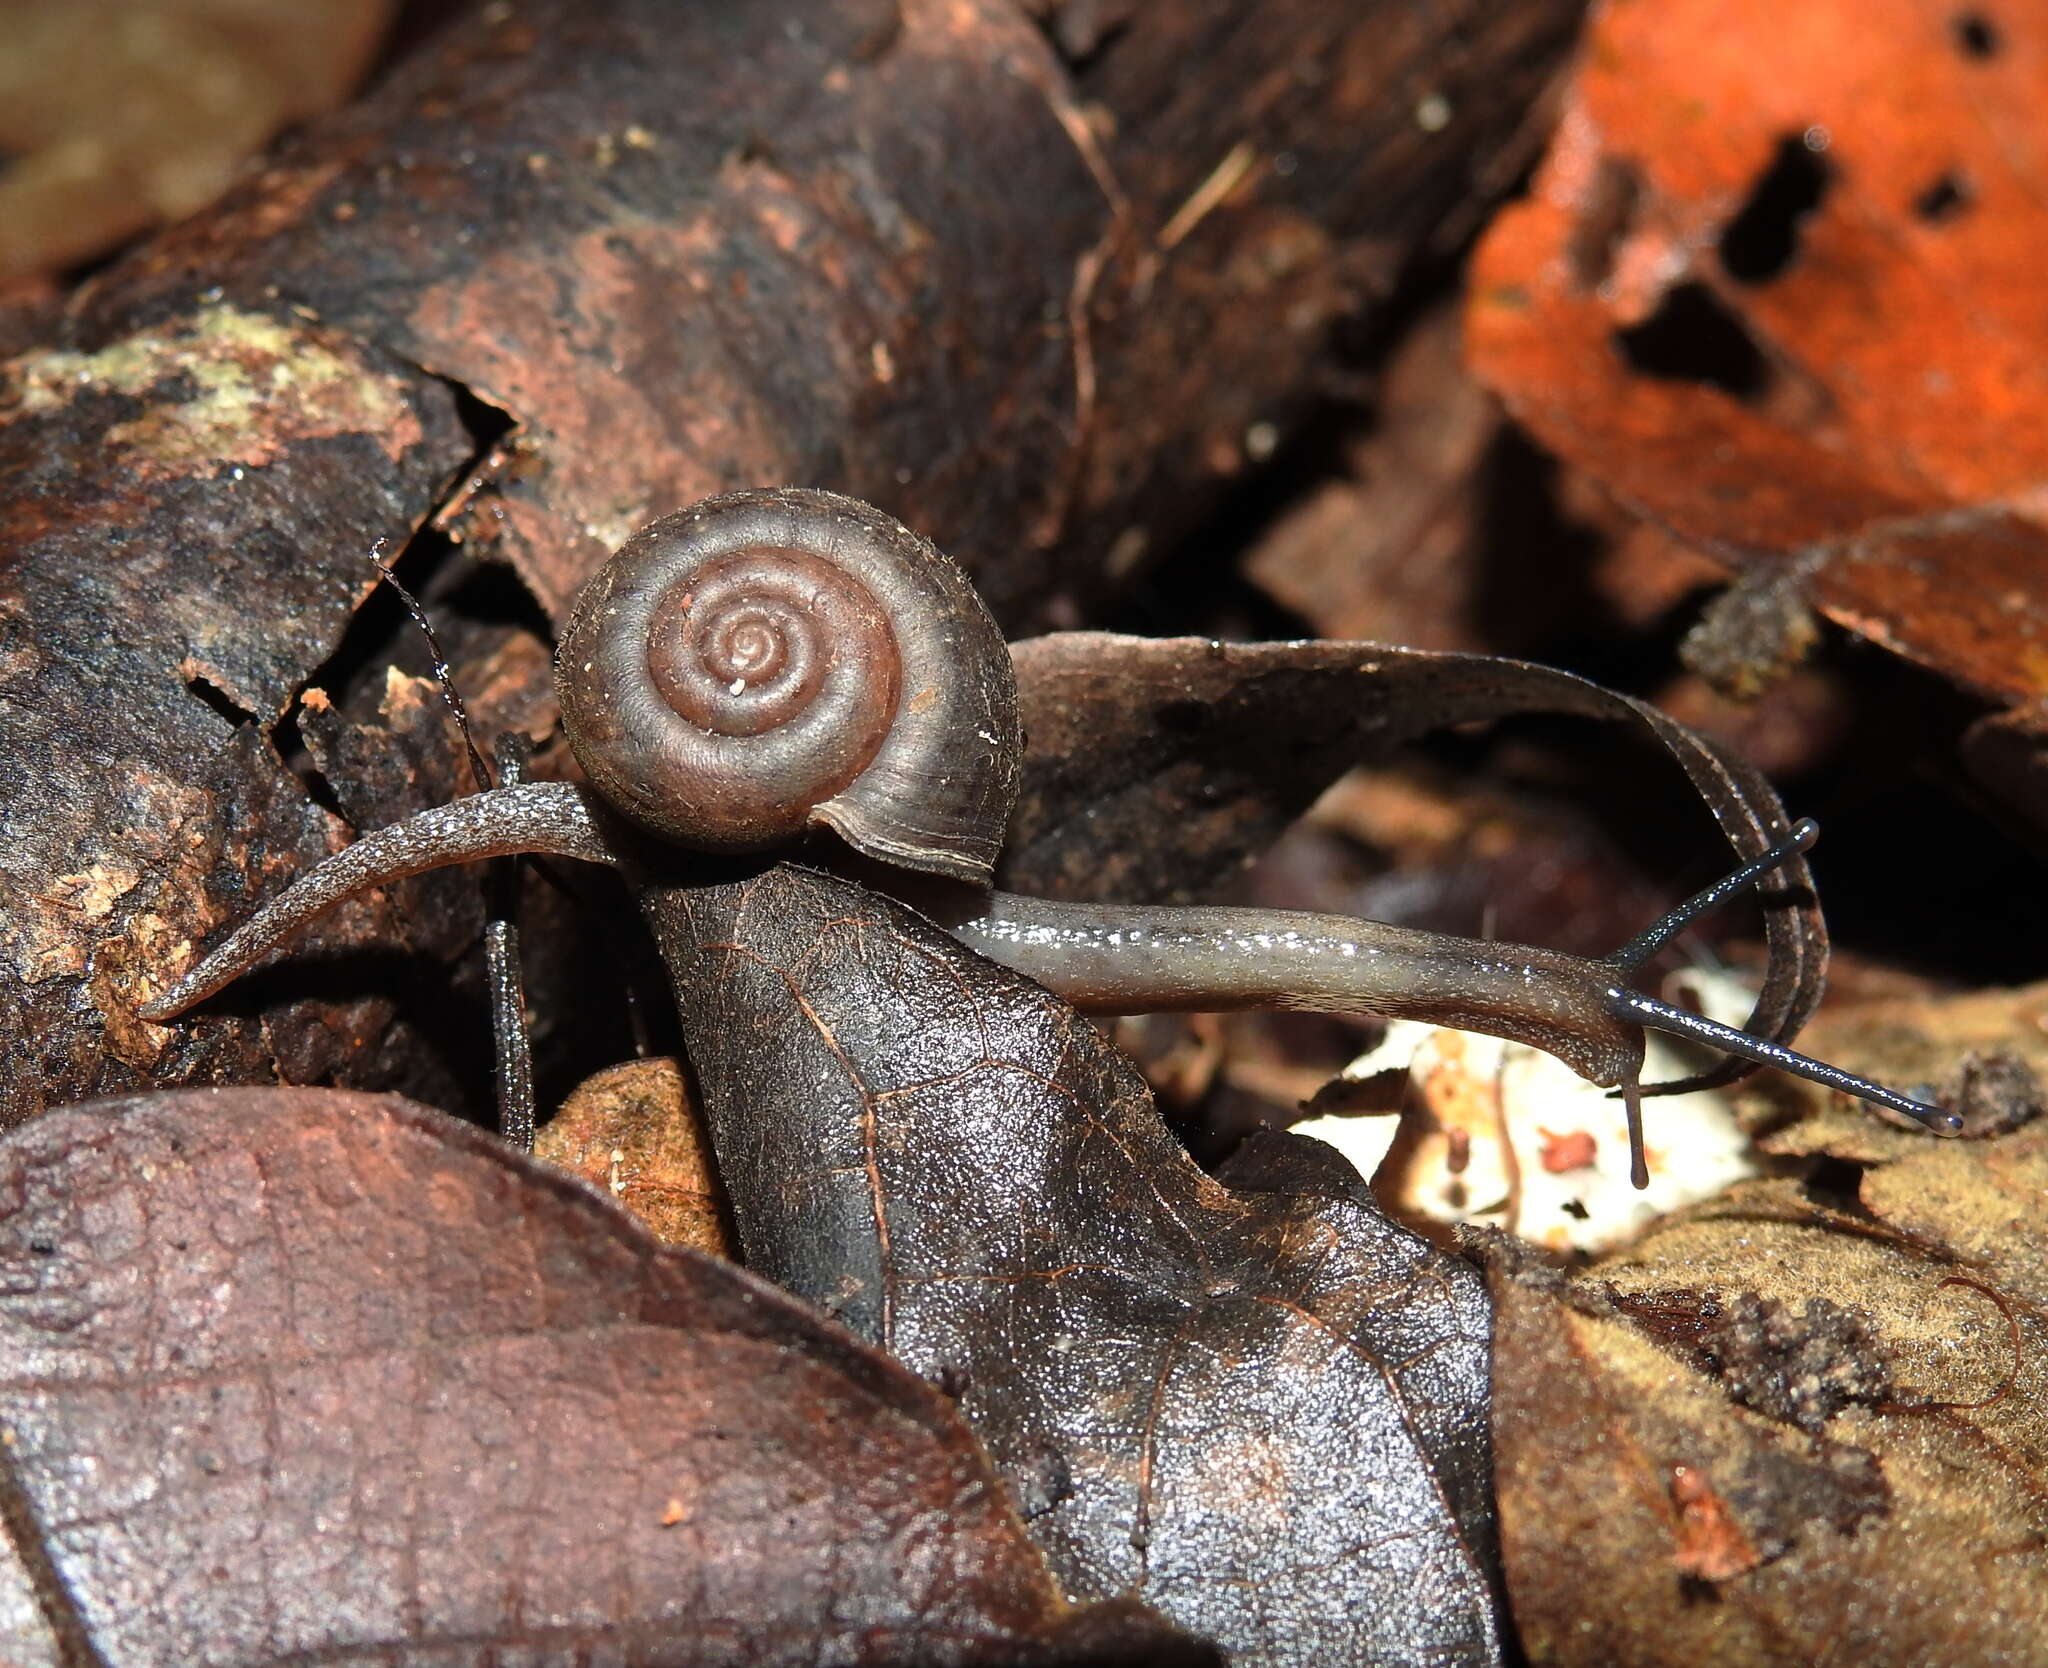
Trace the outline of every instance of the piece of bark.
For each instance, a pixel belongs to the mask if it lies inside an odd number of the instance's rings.
[[[1214,1662],[1130,1603],[1085,1613],[1065,1602],[977,1444],[943,1396],[790,1298],[732,1266],[661,1245],[595,1193],[459,1122],[402,1101],[319,1090],[171,1093],[63,1110],[0,1142],[0,1496],[15,1560],[0,1557],[0,1638],[20,1665],[562,1662],[680,1664]]]
[[[284,1011],[275,1037],[256,1018],[218,1019],[174,1032],[138,1023],[132,1008],[196,942],[348,837],[261,734],[326,657],[375,580],[365,555],[375,540],[403,543],[464,445],[452,395],[338,332],[214,303],[105,351],[38,353],[9,366],[13,404],[0,428],[0,608],[7,622],[0,657],[0,774],[10,781],[0,954],[0,1123],[18,1122],[46,1104],[151,1081],[263,1079],[317,1017]],[[343,935],[358,944],[388,939],[392,923],[373,909]],[[382,1033],[387,1015],[344,1023],[357,1053]]]
[[[1142,545],[1162,546],[1244,462],[1237,438],[1307,386],[1334,317],[1380,297],[1458,208],[1502,191],[1533,140],[1525,118],[1576,26],[1578,0],[1434,8],[1175,4],[1144,9],[1071,75],[1042,36],[1006,5],[811,1],[677,9],[659,0],[527,0],[458,18],[359,105],[313,127],[224,202],[97,275],[65,307],[60,338],[11,360],[0,397],[0,691],[11,856],[0,986],[0,1123],[83,1094],[154,1082],[268,1079],[305,1014],[209,1012],[175,1036],[133,1023],[132,1006],[198,940],[349,833],[310,803],[268,745],[369,588],[371,549],[399,550],[423,523],[510,560],[550,610],[638,522],[716,488],[789,479],[871,495],[963,557],[1011,623],[1069,615]],[[419,1050],[384,1051],[378,1019],[366,1008],[330,1029],[341,1082],[432,1083]],[[1451,120],[1417,125],[1416,87],[1431,87]],[[336,944],[389,942],[389,921],[350,927]]]
[[[536,1],[488,8],[209,216],[156,243],[80,298],[72,333],[105,342],[213,287],[235,302],[284,299],[461,387],[507,414],[514,430],[442,512],[451,525],[498,543],[557,616],[582,578],[642,520],[718,489],[779,479],[826,484],[875,500],[960,555],[1006,621],[1043,620],[1054,595],[1084,590],[1111,545],[1164,541],[1197,510],[1188,489],[1241,469],[1244,427],[1302,390],[1333,319],[1385,295],[1452,206],[1499,189],[1530,143],[1521,123],[1575,28],[1578,8],[1561,0],[1451,7],[1426,19],[1391,5],[1335,14],[1316,4],[1149,7],[1076,77],[1008,5],[783,3],[685,15],[646,0],[589,8]],[[1418,125],[1407,89],[1426,84],[1454,118],[1433,132]]]

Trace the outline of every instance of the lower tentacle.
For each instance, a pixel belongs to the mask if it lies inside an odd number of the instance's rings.
[[[532,853],[614,865],[621,860],[581,789],[565,783],[534,783],[485,791],[421,813],[400,823],[370,833],[318,865],[268,903],[166,991],[138,1008],[144,1020],[166,1022],[247,972],[283,940],[348,897],[427,870],[493,857]]]

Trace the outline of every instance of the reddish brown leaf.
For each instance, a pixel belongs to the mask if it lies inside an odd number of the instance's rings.
[[[1467,328],[1474,365],[1543,441],[1689,541],[1754,574],[1755,618],[1775,613],[1782,626],[1745,637],[1731,615],[1722,675],[1740,683],[1745,662],[1762,673],[1797,637],[1802,600],[1967,688],[2023,708],[2048,698],[2048,426],[2048,314],[2038,255],[2048,231],[2048,156],[2040,144],[2040,112],[2048,96],[2047,20],[2032,8],[1974,11],[1939,0],[1821,0],[1789,8],[1762,0],[1684,0],[1661,6],[1610,4],[1599,13],[1554,147],[1528,200],[1500,216],[1476,258]]]
[[[26,1663],[504,1662],[737,1663],[1198,1660],[1138,1610],[1069,1611],[974,1441],[942,1396],[754,1277],[656,1242],[591,1191],[452,1120],[399,1100],[317,1091],[191,1091],[53,1112],[0,1141],[0,1504],[21,1562],[0,1561],[0,1638]],[[71,1648],[40,1642],[35,1607]]]
[[[658,894],[651,908],[682,998],[688,1041],[748,1264],[823,1306],[954,1394],[1001,1467],[1067,1591],[1085,1597],[1133,1593],[1249,1664],[1484,1662],[1496,1659],[1486,1450],[1487,1311],[1470,1269],[1386,1221],[1342,1160],[1235,1192],[1204,1176],[1169,1135],[1133,1067],[1068,1007],[888,901],[825,875],[783,867],[746,883]]]

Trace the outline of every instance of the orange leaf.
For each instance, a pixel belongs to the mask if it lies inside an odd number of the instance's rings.
[[[1470,358],[1524,424],[1639,510],[1734,566],[1787,573],[1832,617],[1981,693],[2018,704],[2048,698],[2048,284],[2040,281],[2048,219],[2048,6],[2006,5],[1994,16],[1924,0],[1670,0],[1654,5],[1613,0],[1597,13],[1566,114],[1530,197],[1500,215],[1477,254],[1467,323]]]

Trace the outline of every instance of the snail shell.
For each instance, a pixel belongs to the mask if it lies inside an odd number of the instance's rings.
[[[860,852],[894,863],[986,884],[1015,798],[1020,740],[1012,665],[1000,632],[964,573],[929,542],[865,503],[823,491],[774,488],[717,496],[644,527],[583,588],[557,651],[556,679],[567,737],[592,786],[635,821],[675,842],[703,850],[748,851],[783,845],[814,824],[830,827]]]

